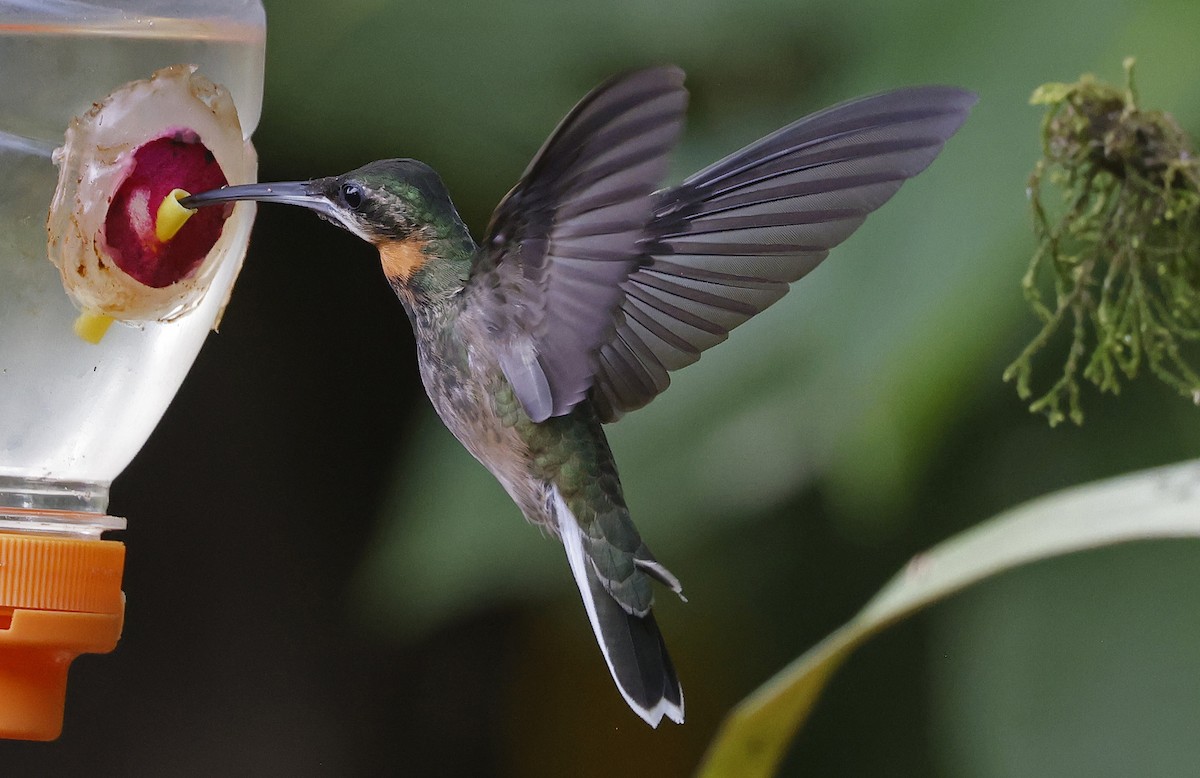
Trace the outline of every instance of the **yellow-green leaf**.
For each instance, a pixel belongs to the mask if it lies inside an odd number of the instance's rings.
[[[889,625],[976,582],[1030,562],[1119,543],[1157,538],[1200,537],[1200,460],[1137,473],[1059,492],[1019,506],[915,556],[855,617],[776,675],[735,708],[724,722],[698,773],[703,778],[772,776],[791,739],[809,716],[828,679],[856,647]]]

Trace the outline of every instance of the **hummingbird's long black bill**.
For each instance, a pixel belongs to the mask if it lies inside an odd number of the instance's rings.
[[[179,201],[182,206],[190,209],[245,200],[280,203],[300,206],[321,212],[327,211],[332,205],[327,198],[314,187],[312,181],[295,181],[289,182],[264,183],[228,186],[187,196]]]
[[[185,208],[193,209],[208,206],[240,201],[252,201],[283,204],[299,206],[315,212],[321,217],[354,232],[354,227],[339,214],[336,206],[322,191],[323,178],[317,180],[234,185],[199,193],[180,199],[179,203]]]
[[[187,196],[178,200],[182,207],[192,209],[240,201],[252,201],[299,206],[314,212],[320,217],[369,241],[369,237],[325,194],[332,179],[325,178],[302,181],[263,183],[228,186]]]

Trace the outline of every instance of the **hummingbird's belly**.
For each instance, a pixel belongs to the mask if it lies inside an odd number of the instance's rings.
[[[548,485],[531,473],[529,450],[520,430],[521,425],[532,425],[495,360],[478,349],[466,347],[461,359],[447,359],[424,348],[419,349],[419,363],[423,384],[434,408],[445,425],[467,450],[496,477],[530,522],[549,528],[554,526],[550,508]]]

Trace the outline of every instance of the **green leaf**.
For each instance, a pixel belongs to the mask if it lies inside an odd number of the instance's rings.
[[[974,583],[1037,560],[1133,541],[1160,538],[1200,537],[1200,460],[1149,470],[1055,493],[1015,508],[958,535],[916,556],[850,621],[776,675],[735,708],[723,724],[698,773],[702,778],[767,776],[773,774],[791,739],[809,716],[828,679],[855,648],[886,627]]]
[[[1029,105],[1051,105],[1059,103],[1063,101],[1069,93],[1073,85],[1060,82],[1045,83],[1035,89],[1030,98]]]

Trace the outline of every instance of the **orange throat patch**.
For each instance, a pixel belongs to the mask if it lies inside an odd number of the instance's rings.
[[[415,238],[410,238],[405,240],[389,241],[378,245],[383,271],[389,280],[407,283],[411,278],[431,258],[424,250],[428,242]]]

